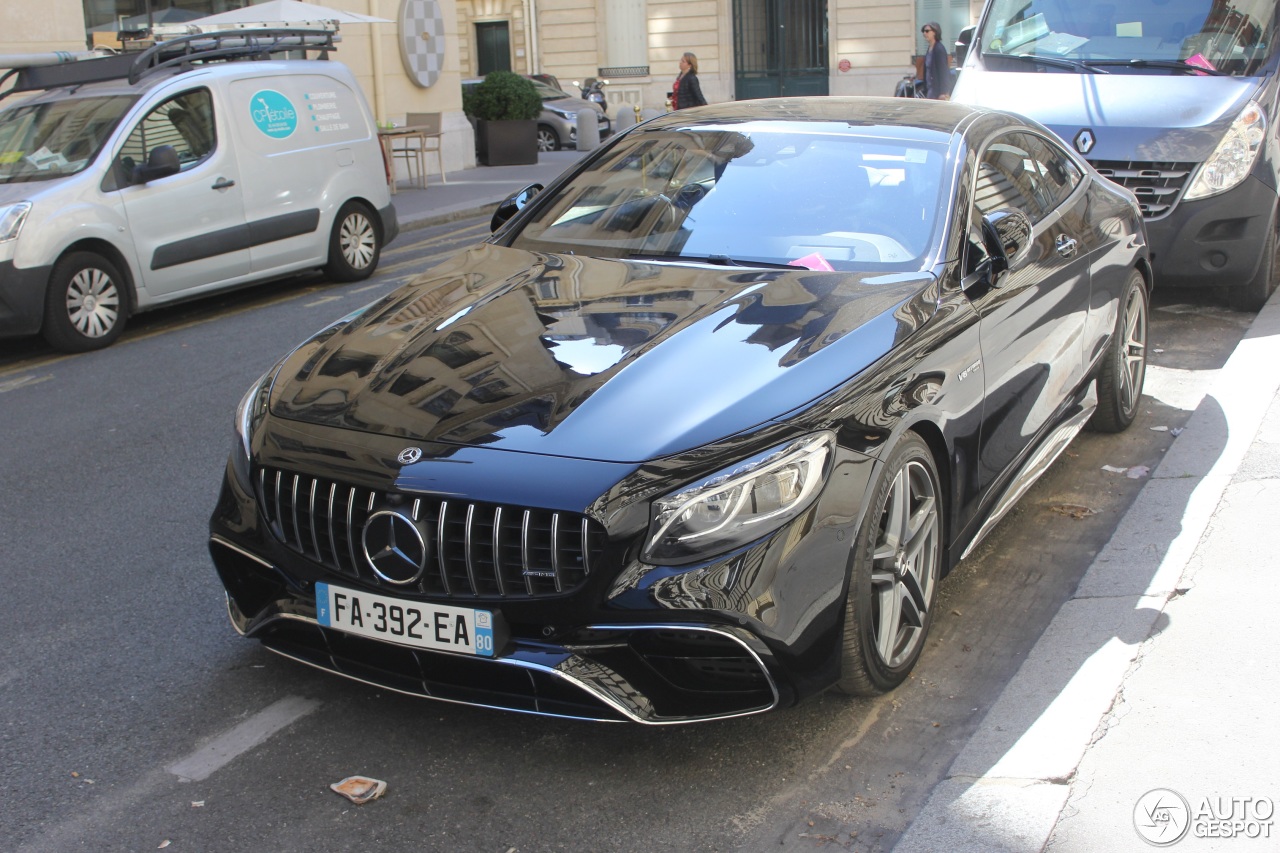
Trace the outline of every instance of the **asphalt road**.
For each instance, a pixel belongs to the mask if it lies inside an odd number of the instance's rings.
[[[889,850],[1114,528],[1144,480],[1102,469],[1154,466],[1253,317],[1228,311],[1212,293],[1160,293],[1153,311],[1147,396],[1138,422],[1123,436],[1082,435],[975,554],[945,581],[930,644],[911,682],[876,701],[824,696],[795,709],[720,723],[658,729],[552,720],[415,700],[337,678],[276,657],[233,634],[206,550],[207,521],[232,439],[232,411],[245,390],[291,343],[383,294],[453,249],[486,234],[485,222],[477,220],[403,234],[371,281],[338,287],[307,276],[136,318],[120,343],[102,352],[64,358],[31,341],[0,343],[0,519],[0,846],[10,850],[336,851],[374,844],[428,851]],[[359,807],[330,792],[329,785],[355,773],[387,781],[385,797]]]

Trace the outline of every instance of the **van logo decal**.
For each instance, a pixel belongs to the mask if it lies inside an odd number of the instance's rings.
[[[1073,143],[1078,152],[1085,156],[1091,151],[1095,143],[1095,138],[1091,129],[1086,128],[1079,131],[1075,137]]]
[[[270,137],[280,139],[290,136],[297,128],[297,112],[288,98],[279,92],[270,89],[257,91],[252,97],[250,103],[251,118],[261,132]]]

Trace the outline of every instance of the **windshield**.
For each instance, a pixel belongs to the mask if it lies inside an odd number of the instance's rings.
[[[537,79],[529,78],[542,100],[553,100],[573,97],[572,95]]]
[[[732,265],[793,265],[818,270],[919,270],[935,230],[946,155],[945,145],[851,135],[848,125],[805,125],[803,133],[762,122],[738,125],[732,130],[705,128],[632,134],[573,178],[550,199],[539,199],[539,210],[510,244],[533,251],[625,258],[700,260]]]
[[[116,125],[135,99],[129,97],[116,96],[57,100],[31,104],[18,104],[0,112],[0,182],[42,181],[76,173],[93,161]]]
[[[1066,70],[1081,73],[1172,73],[1256,76],[1272,54],[1276,31],[1276,0],[1138,0],[1121,4],[1110,0],[994,0],[980,35],[984,61],[991,70]],[[1043,56],[1044,63],[1027,60]]]

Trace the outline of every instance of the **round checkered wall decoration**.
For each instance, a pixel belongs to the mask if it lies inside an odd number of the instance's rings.
[[[403,0],[399,16],[399,42],[402,61],[407,74],[417,86],[427,88],[435,83],[443,67],[445,51],[445,36],[443,19],[439,3],[434,0]]]

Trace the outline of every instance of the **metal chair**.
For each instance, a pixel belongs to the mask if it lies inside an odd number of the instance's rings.
[[[420,182],[421,187],[426,188],[426,155],[431,152],[435,152],[442,183],[447,183],[443,164],[441,118],[441,113],[408,113],[403,135],[395,135],[391,141],[390,153],[393,160],[400,159],[405,160],[410,185]]]

